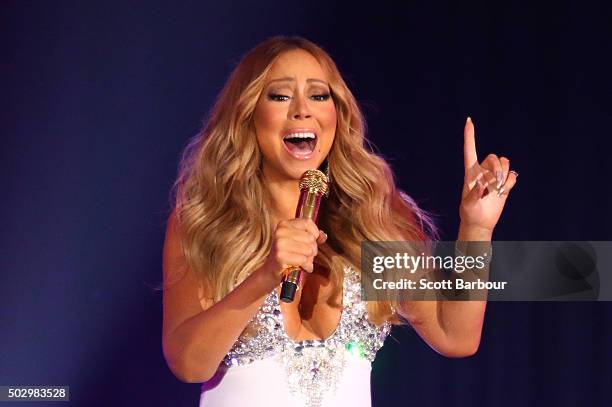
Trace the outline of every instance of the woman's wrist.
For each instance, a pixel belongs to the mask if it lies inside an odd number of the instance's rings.
[[[269,269],[270,265],[266,262],[259,268],[253,273],[253,275],[256,281],[257,285],[263,287],[265,290],[265,292],[269,292],[280,284],[280,281],[276,278],[276,274]]]
[[[459,228],[458,239],[456,240],[463,241],[488,241],[492,240],[493,230],[475,225],[468,225],[461,222]]]

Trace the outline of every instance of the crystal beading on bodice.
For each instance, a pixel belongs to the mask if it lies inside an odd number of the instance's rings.
[[[377,327],[367,320],[366,304],[361,301],[361,287],[359,275],[350,267],[345,267],[343,285],[343,305],[339,324],[333,334],[325,340],[312,340],[294,341],[288,337],[284,329],[283,319],[276,289],[269,294],[258,312],[250,322],[224,359],[226,366],[241,366],[270,357],[279,363],[279,367],[285,369],[289,389],[304,400],[307,406],[318,406],[327,392],[333,392],[345,366],[347,357],[364,358],[372,363],[378,350],[382,345],[391,328],[389,322]]]

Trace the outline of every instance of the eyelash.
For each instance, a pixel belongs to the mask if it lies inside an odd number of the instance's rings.
[[[268,95],[268,99],[274,101],[280,101],[278,102],[286,101],[292,97],[289,96],[273,93]],[[330,93],[326,93],[324,94],[320,94],[312,95],[311,97],[316,101],[326,101],[331,97]],[[284,99],[279,99],[281,98],[286,98]]]

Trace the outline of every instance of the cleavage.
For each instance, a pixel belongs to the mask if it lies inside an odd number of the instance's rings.
[[[332,290],[326,277],[315,271],[315,273],[304,276],[303,286],[296,293],[296,297],[292,303],[279,302],[280,307],[283,318],[283,329],[291,341],[298,342],[305,340],[325,340],[332,336],[337,330],[341,319],[343,305],[341,299],[344,293],[340,293],[340,300],[330,304],[329,297]],[[277,289],[277,297],[279,293]]]

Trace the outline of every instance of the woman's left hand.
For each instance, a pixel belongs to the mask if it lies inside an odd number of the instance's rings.
[[[464,165],[465,171],[460,210],[461,225],[465,228],[475,228],[492,232],[498,221],[510,191],[516,183],[518,174],[510,169],[510,161],[505,157],[499,157],[494,154],[489,154],[479,165],[476,149],[474,124],[468,116],[464,130]]]

